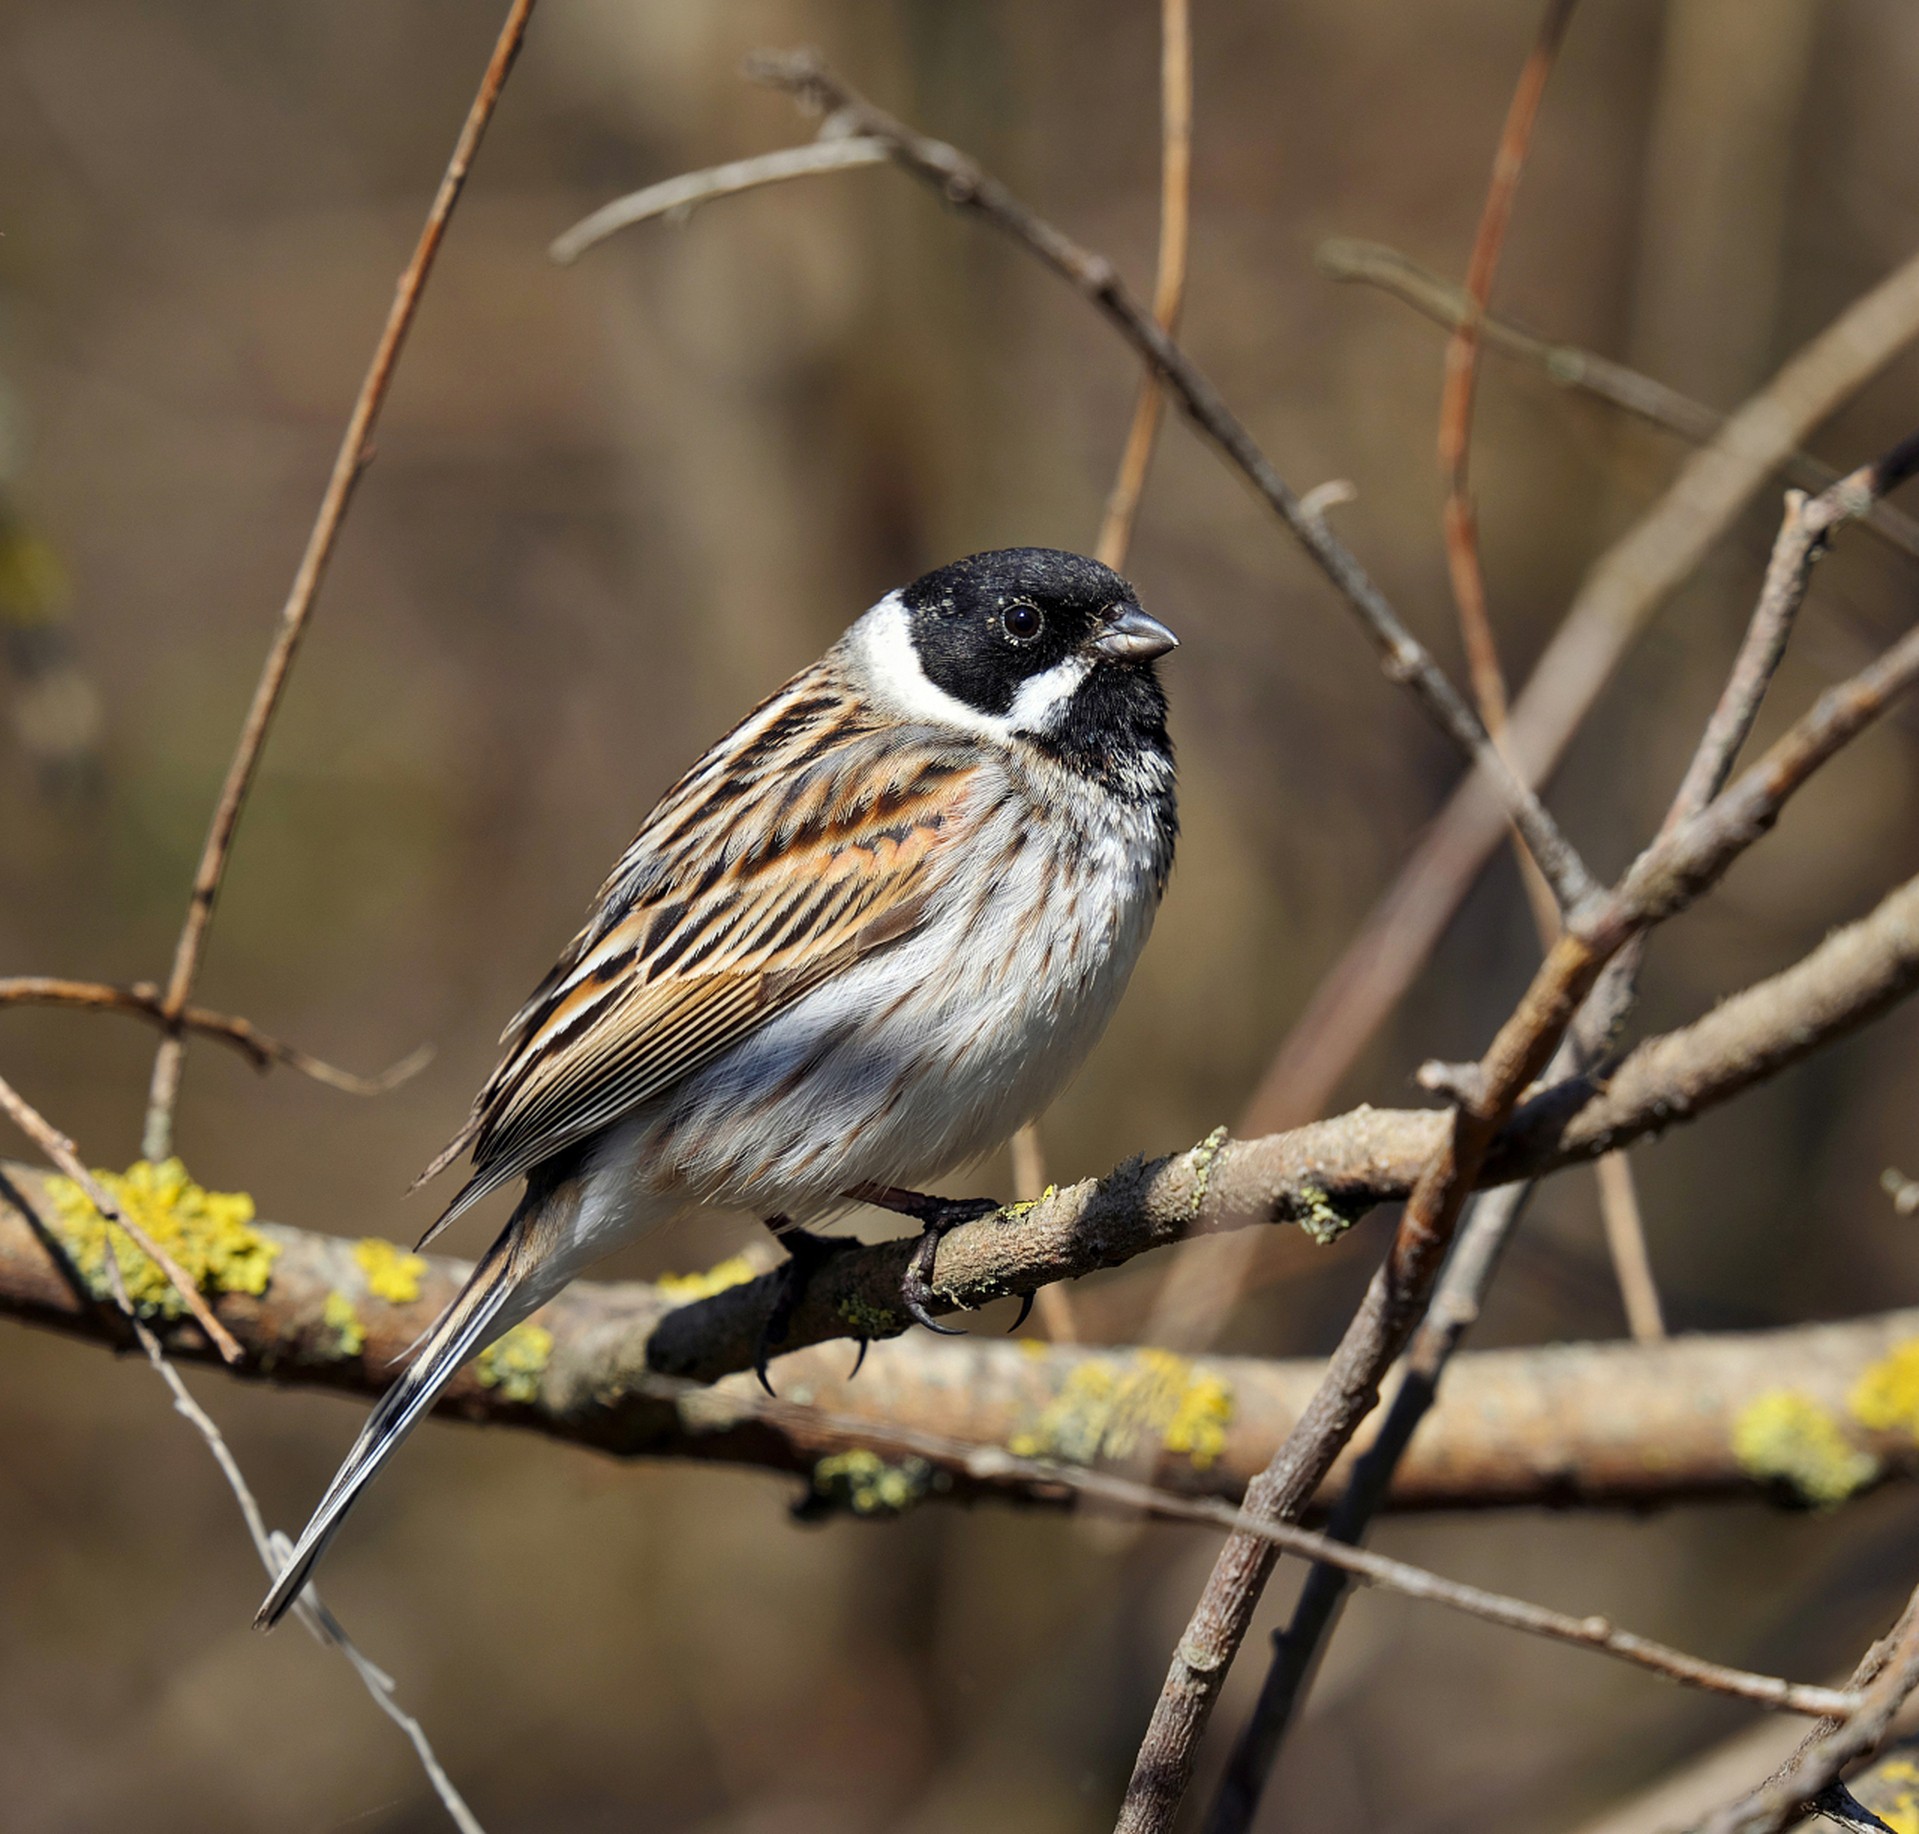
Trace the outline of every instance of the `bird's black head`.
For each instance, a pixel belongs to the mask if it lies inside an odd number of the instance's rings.
[[[932,686],[968,709],[1098,774],[1118,754],[1166,749],[1165,702],[1153,663],[1177,644],[1169,630],[1141,611],[1131,585],[1113,571],[1091,558],[1057,550],[1026,548],[979,553],[925,575],[899,593],[918,667]]]

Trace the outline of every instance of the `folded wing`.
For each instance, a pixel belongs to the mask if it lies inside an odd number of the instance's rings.
[[[423,1176],[432,1176],[470,1145],[475,1171],[424,1241],[473,1203],[663,1093],[829,977],[918,927],[959,837],[973,820],[984,764],[963,740],[875,728],[821,682],[804,675],[751,716],[668,793],[607,882],[583,930],[506,1031],[504,1059],[478,1098],[466,1128]]]

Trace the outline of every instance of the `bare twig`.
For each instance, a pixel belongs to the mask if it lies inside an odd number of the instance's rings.
[[[1485,725],[1496,743],[1501,739],[1507,716],[1507,688],[1488,614],[1469,478],[1471,429],[1481,329],[1541,101],[1577,0],[1548,0],[1533,48],[1524,65],[1508,111],[1467,270],[1467,309],[1447,343],[1438,440],[1440,463],[1447,487],[1443,521],[1449,573],[1476,702]]]
[[[189,1006],[176,1017],[179,1028],[230,1044],[260,1070],[283,1065],[328,1086],[356,1095],[371,1096],[389,1092],[415,1075],[431,1060],[432,1048],[424,1045],[384,1071],[370,1077],[344,1070],[262,1031],[244,1018]],[[42,976],[0,977],[0,1005],[43,1005],[125,1013],[168,1025],[162,993],[148,981],[122,986]]]
[[[1678,1683],[1813,1717],[1829,1717],[1858,1709],[1859,1695],[1729,1668],[1618,1629],[1601,1616],[1578,1617],[1442,1577],[1418,1566],[1348,1546],[1326,1534],[1256,1519],[1220,1501],[1180,1496],[1126,1478],[923,1431],[905,1429],[761,1394],[747,1398],[749,1411],[762,1418],[922,1457],[982,1478],[1013,1475],[1035,1490],[1053,1488],[1162,1519],[1210,1524],[1249,1534],[1286,1551],[1339,1567],[1356,1580],[1402,1596],[1424,1600],[1503,1627],[1607,1654]],[[658,1393],[677,1402],[704,1400],[701,1385],[656,1377],[651,1380]]]
[[[1482,328],[1498,263],[1547,80],[1555,64],[1576,0],[1548,0],[1532,51],[1525,62],[1507,115],[1467,271],[1465,310],[1448,341],[1439,428],[1439,459],[1448,484],[1442,524],[1449,574],[1478,709],[1496,745],[1504,743],[1508,716],[1507,686],[1488,612],[1475,509],[1469,484],[1471,429]],[[1595,1166],[1606,1244],[1634,1332],[1660,1335],[1663,1325],[1630,1164],[1620,1159]],[[1558,926],[1553,900],[1521,844],[1517,862],[1543,947],[1549,946]]]
[[[1725,423],[1717,439],[1688,462],[1658,504],[1596,564],[1514,708],[1508,740],[1517,767],[1534,783],[1547,778],[1604,684],[1651,614],[1688,575],[1803,436],[1919,332],[1919,257],[1913,258],[1846,310]],[[1241,1121],[1248,1133],[1289,1126],[1324,1110],[1341,1078],[1408,987],[1505,830],[1504,811],[1474,777],[1463,783],[1342,955],[1281,1047]]]
[[[1788,1762],[1756,1790],[1704,1820],[1698,1834],[1774,1834],[1814,1806],[1823,1791],[1838,1780],[1848,1764],[1875,1751],[1900,1708],[1919,1686],[1919,1592],[1915,1592],[1889,1635],[1870,1650],[1853,1677],[1853,1689],[1863,1694],[1859,1705],[1834,1724],[1811,1735]]]
[[[1193,94],[1189,0],[1161,0],[1161,184],[1159,249],[1152,310],[1155,321],[1169,338],[1176,334],[1185,291],[1190,233],[1190,186]],[[1118,472],[1106,506],[1094,553],[1105,564],[1122,571],[1156,439],[1165,397],[1156,372],[1149,366],[1142,381]]]
[[[1912,441],[1872,464],[1837,480],[1813,500],[1796,490],[1787,493],[1785,513],[1770,556],[1759,600],[1741,652],[1675,799],[1669,826],[1702,809],[1723,785],[1755,721],[1761,701],[1778,666],[1809,583],[1812,568],[1842,523],[1862,519],[1861,502],[1876,504],[1919,463]]]
[[[1309,515],[1210,382],[1125,287],[1110,261],[1067,238],[960,150],[915,132],[852,90],[813,51],[759,52],[747,61],[746,72],[854,131],[887,143],[895,161],[957,207],[972,212],[1015,239],[1079,291],[1156,371],[1188,417],[1275,510],[1353,609],[1390,678],[1404,685],[1464,756],[1475,761],[1496,800],[1518,826],[1563,905],[1575,906],[1594,892],[1594,882],[1535,794],[1521,784],[1491,745],[1478,719],[1361,566],[1321,518]]]
[[[82,1189],[107,1223],[122,1230],[161,1270],[195,1320],[227,1363],[238,1363],[244,1354],[238,1342],[212,1311],[192,1277],[115,1200],[81,1160],[72,1140],[57,1130],[4,1079],[0,1077],[0,1112],[4,1112],[67,1177]],[[105,1259],[116,1280],[120,1277],[117,1260],[110,1247]]]
[[[704,202],[794,179],[884,163],[892,156],[884,142],[868,137],[822,137],[809,145],[787,148],[664,181],[616,200],[596,210],[553,241],[547,253],[557,264],[570,265],[599,242],[623,229],[658,217],[684,217]]]
[[[1632,939],[1694,900],[1772,825],[1787,798],[1919,676],[1919,627],[1867,669],[1826,694],[1767,755],[1710,806],[1657,837],[1608,896],[1572,915],[1521,1000],[1470,1074],[1454,1080],[1458,1099],[1451,1128],[1413,1187],[1388,1256],[1337,1348],[1320,1391],[1268,1468],[1247,1488],[1246,1505],[1262,1519],[1291,1520],[1306,1508],[1339,1453],[1377,1401],[1379,1384],[1419,1319],[1469,1191],[1482,1176],[1493,1140],[1532,1079],[1542,1073],[1609,960]],[[1138,1756],[1118,1825],[1123,1834],[1153,1834],[1171,1828],[1195,1764],[1200,1738],[1277,1556],[1269,1545],[1238,1533],[1227,1541],[1178,1647]],[[1856,513],[1919,465],[1919,438],[1869,468],[1849,494]]]
[[[286,1535],[267,1529],[263,1515],[234,1453],[210,1415],[198,1404],[132,1302],[116,1259],[107,1257],[107,1273],[114,1301],[152,1367],[171,1391],[175,1410],[200,1434],[237,1503],[251,1539],[269,1579],[276,1577],[293,1550]],[[309,1585],[294,1606],[295,1614],[319,1641],[339,1649],[379,1707],[406,1735],[435,1793],[461,1834],[485,1834],[438,1758],[421,1723],[399,1705],[394,1682],[359,1650],[338,1620]]]
[[[1726,415],[1624,365],[1574,345],[1546,340],[1488,312],[1474,317],[1479,341],[1489,350],[1533,364],[1559,385],[1593,396],[1695,445],[1711,444],[1726,426]],[[1443,327],[1456,329],[1474,316],[1466,292],[1387,245],[1338,236],[1321,243],[1314,259],[1329,279],[1375,285]],[[1864,526],[1899,550],[1919,558],[1919,522],[1892,505],[1881,503],[1864,520]],[[1781,455],[1779,470],[1790,483],[1814,495],[1839,480],[1838,470],[1797,448]]]
[[[1594,1172],[1599,1189],[1600,1207],[1608,1254],[1620,1295],[1629,1332],[1636,1342],[1658,1342],[1667,1335],[1664,1311],[1652,1266],[1630,1162],[1622,1155],[1607,1155],[1595,1163]]]
[[[1188,0],[1161,0],[1161,177],[1159,249],[1153,306],[1154,319],[1169,336],[1176,333],[1185,287],[1189,241],[1192,119],[1191,32]],[[1149,366],[1143,377],[1119,467],[1094,548],[1095,557],[1116,571],[1123,571],[1162,416],[1163,394],[1157,373]],[[1012,1146],[1016,1198],[1030,1202],[1046,1188],[1043,1147],[1037,1120],[1021,1128]],[[1076,1341],[1079,1335],[1070,1297],[1059,1287],[1047,1287],[1037,1296],[1043,1324],[1052,1341]]]
[[[399,280],[395,297],[341,440],[323,498],[250,705],[205,840],[163,998],[168,1027],[153,1065],[143,1143],[144,1156],[155,1161],[168,1156],[184,1054],[183,1016],[199,970],[216,901],[240,817],[355,486],[368,460],[370,438],[435,258],[480,143],[524,38],[534,0],[513,0],[415,249]]]

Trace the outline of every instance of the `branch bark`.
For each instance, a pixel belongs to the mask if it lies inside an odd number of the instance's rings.
[[[455,1378],[440,1409],[444,1417],[538,1433],[616,1456],[715,1460],[815,1478],[824,1459],[870,1446],[886,1450],[897,1431],[936,1436],[964,1449],[1014,1446],[1063,1461],[1123,1462],[1138,1437],[1166,1434],[1180,1404],[1203,1409],[1210,1429],[1158,1464],[1160,1489],[1234,1503],[1304,1411],[1324,1364],[1220,1357],[1189,1362],[1160,1353],[916,1336],[875,1346],[857,1380],[843,1345],[822,1344],[782,1361],[783,1404],[769,1409],[750,1373],[730,1376],[695,1394],[658,1376],[651,1348],[667,1328],[701,1309],[666,1286],[578,1282],[537,1315],[553,1343],[531,1384],[489,1384],[475,1367]],[[1906,1423],[1864,1426],[1849,1401],[1865,1374],[1919,1342],[1919,1307],[1836,1324],[1672,1339],[1655,1347],[1615,1342],[1461,1354],[1395,1478],[1388,1506],[1402,1510],[1513,1507],[1632,1507],[1733,1495],[1792,1496],[1790,1481],[1735,1444],[1755,1402],[1785,1390],[1829,1420],[1858,1485],[1919,1477],[1919,1445]],[[410,1344],[471,1271],[455,1258],[420,1256],[415,1297],[401,1304],[376,1295],[355,1241],[263,1222],[255,1227],[276,1252],[265,1293],[220,1295],[220,1315],[244,1348],[235,1378],[333,1390],[368,1403],[382,1392]],[[0,1313],[106,1348],[124,1345],[124,1326],[63,1266],[41,1172],[12,1163],[0,1167]],[[991,1497],[1058,1506],[1071,1494],[962,1455],[928,1455],[919,1496],[959,1501]],[[219,1359],[191,1321],[151,1321],[173,1357],[212,1364]],[[1328,1501],[1370,1442],[1362,1433],[1334,1468],[1320,1499]]]

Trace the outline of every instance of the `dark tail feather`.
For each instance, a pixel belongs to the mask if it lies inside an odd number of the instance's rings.
[[[414,1358],[377,1405],[299,1539],[288,1564],[279,1575],[255,1619],[256,1628],[270,1628],[291,1607],[348,1511],[430,1406],[446,1382],[481,1345],[516,1286],[510,1275],[521,1218],[518,1212],[475,1269],[467,1285],[428,1332]]]

